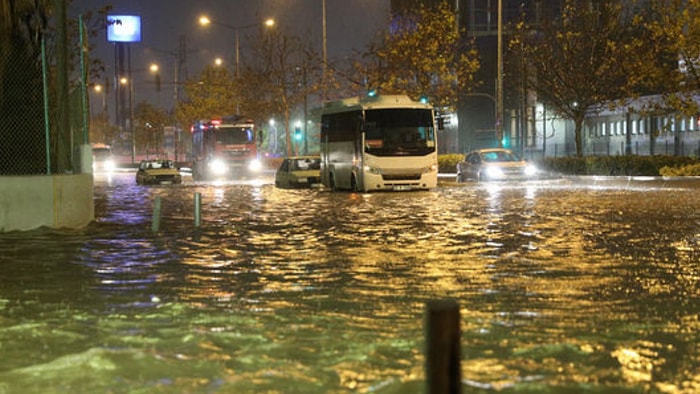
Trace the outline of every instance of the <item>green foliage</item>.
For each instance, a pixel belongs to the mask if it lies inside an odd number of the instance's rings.
[[[674,167],[670,166],[665,166],[661,168],[659,172],[661,176],[700,176],[700,163],[682,165]]]
[[[621,156],[595,156],[579,157],[545,158],[540,164],[543,169],[550,172],[565,175],[588,175],[611,176],[660,176],[662,168],[677,168],[697,163],[699,159],[682,156],[653,156],[623,155]]]
[[[377,89],[380,93],[391,94],[405,94],[415,99],[425,95],[438,107],[452,107],[456,104],[459,93],[470,90],[474,84],[473,75],[479,67],[476,51],[471,43],[461,42],[459,32],[456,28],[456,16],[448,2],[440,2],[438,6],[430,7],[422,6],[409,9],[397,15],[393,15],[392,30],[385,35],[381,44],[369,48],[364,63],[357,62],[353,65],[360,76],[360,90]]]
[[[460,161],[464,160],[464,155],[460,154],[443,154],[438,156],[438,164],[440,173],[452,173],[456,172],[456,166]]]
[[[165,110],[156,107],[146,102],[139,102],[136,106],[134,111],[135,123],[135,134],[136,146],[141,150],[145,150],[151,152],[158,152],[162,147],[164,132],[164,127],[169,123],[169,119]]]
[[[528,88],[538,95],[538,100],[544,102],[561,116],[574,122],[577,157],[583,155],[583,120],[591,108],[631,95],[638,80],[634,66],[641,63],[636,60],[643,42],[630,33],[632,27],[631,20],[625,17],[620,1],[583,2],[575,0],[566,0],[561,18],[553,19],[551,23],[539,26],[531,26],[524,22],[517,25],[516,32],[510,44],[510,48],[520,67],[511,67],[528,73],[520,78],[525,80]]]
[[[201,119],[210,119],[229,115],[236,114],[236,103],[238,99],[235,81],[230,72],[224,67],[218,67],[210,66],[205,68],[197,78],[186,81],[184,88],[186,99],[178,103],[175,111],[175,115],[179,123],[185,125],[190,125],[195,121]]]

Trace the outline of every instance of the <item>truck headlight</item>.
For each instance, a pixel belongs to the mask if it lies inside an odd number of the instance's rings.
[[[224,174],[228,171],[228,167],[227,165],[223,160],[219,159],[215,159],[210,162],[210,171],[215,175],[220,175]]]
[[[257,172],[261,170],[262,168],[262,164],[260,160],[254,159],[249,163],[248,168],[251,171]]]

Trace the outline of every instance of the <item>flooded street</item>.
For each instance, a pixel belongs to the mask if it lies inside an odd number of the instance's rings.
[[[359,194],[275,189],[271,180],[221,184],[185,182],[181,185],[137,186],[131,173],[95,179],[96,223],[79,231],[41,230],[0,235],[0,393],[424,393],[424,307],[430,299],[455,298],[461,306],[463,392],[570,393],[696,393],[700,386],[700,181],[582,182],[563,180],[508,184],[444,184],[429,192]],[[150,231],[155,198],[162,199],[160,232]],[[194,227],[194,193],[202,195],[202,226]]]

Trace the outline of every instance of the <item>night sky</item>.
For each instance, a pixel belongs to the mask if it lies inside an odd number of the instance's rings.
[[[138,87],[139,78],[149,78],[147,68],[150,63],[155,62],[161,65],[161,73],[164,84],[173,79],[175,58],[162,52],[176,53],[180,37],[184,36],[187,43],[187,74],[191,77],[197,75],[205,63],[210,65],[213,58],[220,57],[232,63],[235,51],[235,36],[233,30],[218,26],[200,27],[196,21],[201,14],[206,14],[214,20],[233,26],[249,25],[268,18],[274,18],[278,27],[310,41],[321,54],[322,40],[322,0],[100,0],[74,0],[69,10],[70,14],[74,16],[91,9],[95,10],[108,3],[113,6],[112,14],[140,15],[142,20],[142,42],[132,46],[132,71]],[[326,0],[327,45],[329,61],[339,60],[352,54],[353,49],[361,49],[380,32],[386,29],[391,0]],[[97,47],[92,55],[104,61],[113,77],[114,53],[112,44],[108,43],[106,37],[92,42]],[[142,88],[137,101],[145,99],[161,106],[168,107],[172,105],[172,97],[165,87],[160,94]],[[246,37],[251,31],[241,30],[241,57],[245,56]]]

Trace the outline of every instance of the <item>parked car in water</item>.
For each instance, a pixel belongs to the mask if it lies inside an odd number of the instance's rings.
[[[523,159],[515,153],[508,149],[498,148],[482,149],[471,151],[466,155],[464,161],[458,163],[456,168],[457,176],[457,182],[463,182],[467,180],[485,181],[488,180],[520,180],[535,179],[538,175],[538,169],[532,164]]]
[[[316,187],[320,185],[320,156],[295,156],[284,159],[276,171],[275,178],[275,186],[281,188],[305,188]]]
[[[183,181],[179,170],[172,160],[156,159],[147,159],[140,162],[138,170],[136,174],[136,184],[179,184]]]

